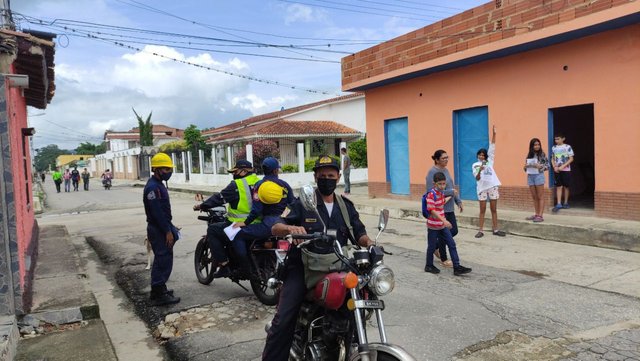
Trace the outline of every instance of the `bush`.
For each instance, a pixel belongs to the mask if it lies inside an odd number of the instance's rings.
[[[285,173],[294,173],[298,172],[298,165],[292,164],[284,164],[286,165],[282,165],[282,172]]]
[[[358,168],[365,168],[368,166],[367,159],[367,148],[366,137],[350,144],[348,149],[348,153],[352,163],[353,167]]]
[[[253,147],[253,164],[258,174],[262,174],[261,166],[262,162],[265,158],[270,157],[279,158],[280,153],[279,149],[277,145],[274,141],[264,139],[250,142]],[[234,156],[236,160],[242,159],[246,159],[246,148],[243,148],[237,151]]]
[[[309,172],[313,171],[313,167],[315,166],[316,159],[306,159],[305,162],[305,172]]]

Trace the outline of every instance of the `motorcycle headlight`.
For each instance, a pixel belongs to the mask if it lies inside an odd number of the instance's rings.
[[[370,274],[369,289],[374,293],[379,296],[383,296],[390,293],[394,289],[395,283],[395,279],[393,271],[388,266],[384,265],[379,265],[372,270]]]

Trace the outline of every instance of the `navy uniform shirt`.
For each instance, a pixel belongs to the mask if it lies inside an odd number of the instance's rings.
[[[334,198],[333,207],[331,215],[328,214],[327,209],[318,191],[316,189],[317,209],[328,230],[334,228],[337,232],[337,239],[343,246],[347,245],[349,238],[349,231],[339,206],[335,199],[338,196],[334,194]],[[307,211],[303,206],[301,200],[297,199],[294,203],[288,207],[290,211],[281,221],[289,225],[303,226],[308,234],[324,231],[322,223],[318,220],[315,212]],[[353,229],[354,242],[356,243],[364,235],[366,235],[366,230],[352,201],[342,196],[344,201],[350,222]],[[325,254],[334,252],[332,246],[315,243],[306,247],[310,252]]]
[[[162,181],[154,176],[149,178],[149,179],[144,189],[143,196],[143,201],[148,224],[158,228],[163,232],[166,233],[173,230],[171,221],[172,221],[171,207],[168,192]]]
[[[234,179],[219,193],[215,193],[201,204],[201,208],[205,210],[219,206],[221,206],[228,203],[232,209],[237,209],[240,198],[237,185]]]
[[[278,176],[272,174],[264,176],[262,180],[258,181],[254,186],[254,192],[251,212],[245,221],[245,224],[251,224],[257,217],[280,216],[284,211],[288,205],[293,203],[295,199],[290,185],[286,182],[278,178]],[[272,181],[285,188],[286,196],[279,203],[273,204],[265,204],[260,201],[258,197],[258,190],[261,184],[266,181]]]

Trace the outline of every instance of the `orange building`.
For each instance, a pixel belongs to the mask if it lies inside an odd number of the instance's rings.
[[[369,191],[372,196],[395,197],[418,199],[425,190],[425,175],[433,164],[430,156],[438,149],[446,149],[451,159],[449,167],[463,198],[475,200],[475,181],[471,173],[471,164],[476,161],[476,150],[488,146],[491,125],[498,129],[495,168],[501,180],[501,206],[528,209],[532,207],[523,167],[531,138],[541,138],[546,154],[550,153],[554,132],[562,132],[575,152],[571,203],[595,210],[598,215],[640,221],[640,2],[633,0],[556,0],[552,1],[496,0],[344,58],[342,62],[343,91],[365,91],[369,169]],[[554,182],[548,176],[546,187]]]

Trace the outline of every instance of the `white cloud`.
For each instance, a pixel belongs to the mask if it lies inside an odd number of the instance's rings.
[[[300,4],[291,4],[286,7],[285,12],[285,24],[290,25],[297,22],[311,23],[312,22],[320,22],[326,20],[326,12],[322,10],[316,9],[312,7]]]
[[[277,96],[267,100],[264,99],[255,94],[248,94],[241,96],[233,97],[231,100],[231,104],[250,111],[255,115],[279,110],[289,102],[296,100],[298,97],[290,96]]]

